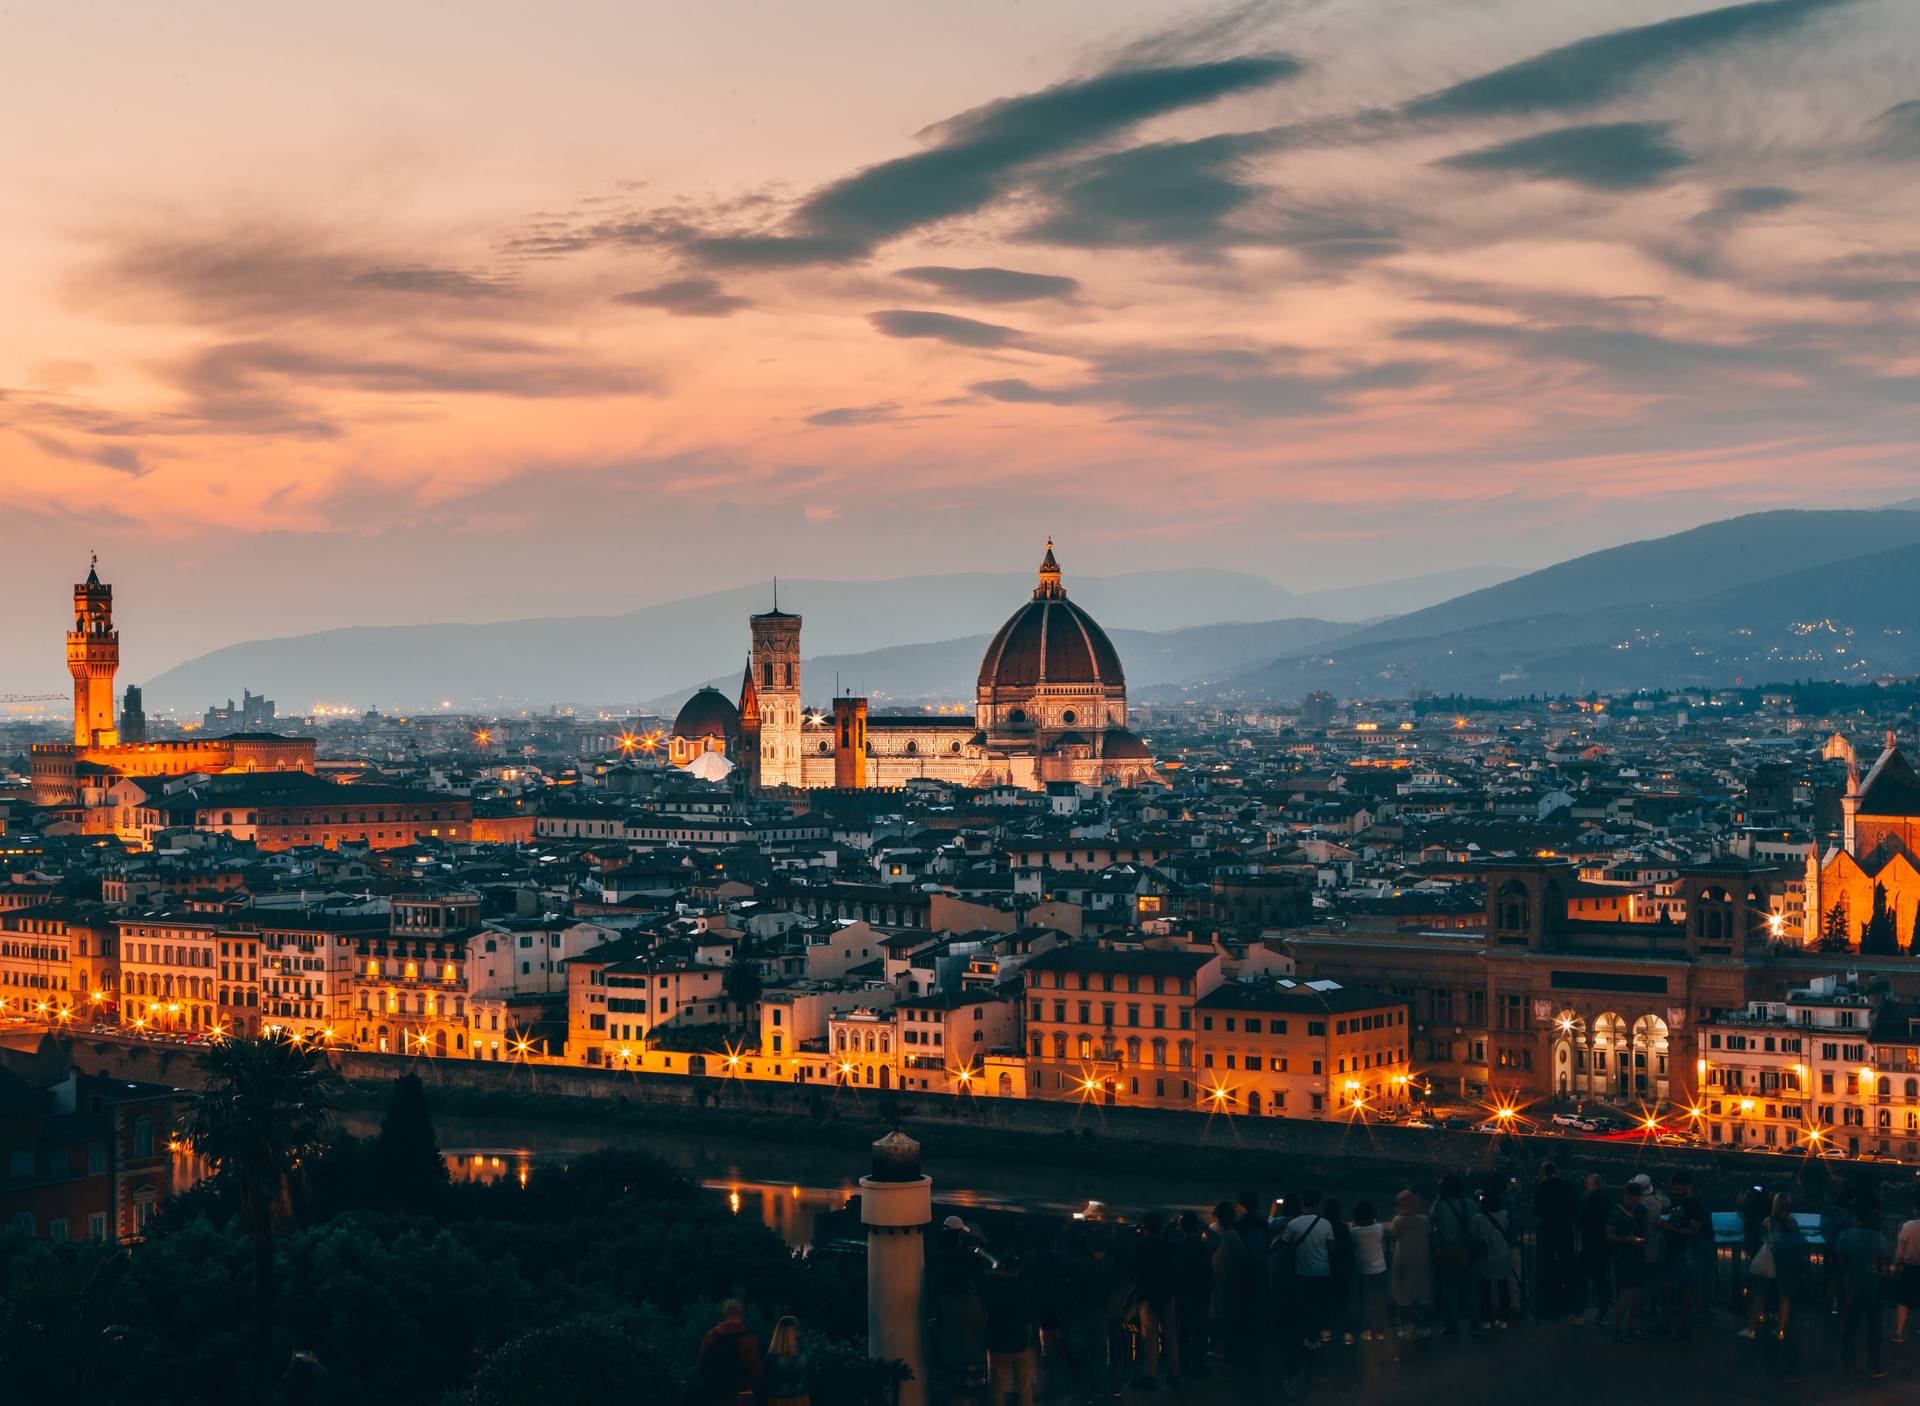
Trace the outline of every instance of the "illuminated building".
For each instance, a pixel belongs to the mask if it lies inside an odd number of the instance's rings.
[[[1778,1000],[1759,1000],[1704,1024],[1699,1031],[1698,1068],[1700,1082],[1693,1119],[1711,1144],[1733,1148],[1856,1155],[1863,1150],[1913,1161],[1920,1153],[1920,1009],[1865,992],[1856,981],[1824,976]]]
[[[76,986],[72,952],[74,937],[59,905],[47,904],[0,912],[0,1014],[47,1018],[50,1025],[58,1011],[86,1007],[84,995],[76,1001]]]
[[[468,1053],[467,982],[467,942],[479,928],[480,899],[476,894],[395,896],[387,932],[355,932],[354,1013],[355,1042],[363,1049],[396,1054],[465,1057]]]
[[[112,619],[112,587],[100,581],[95,568],[74,590],[74,625],[67,635],[67,664],[74,681],[74,735],[72,743],[34,745],[31,758],[33,799],[36,805],[100,804],[100,795],[120,777],[178,776],[197,773],[314,771],[314,740],[255,731],[204,739],[154,742],[121,737],[114,720],[114,681],[119,659],[119,638]],[[127,711],[144,722],[137,693]]]
[[[1480,930],[1341,932],[1298,936],[1289,942],[1302,977],[1326,978],[1394,993],[1410,1005],[1409,1059],[1441,1098],[1480,1097],[1495,1089],[1533,1096],[1648,1104],[1683,1101],[1692,1093],[1694,1026],[1713,1012],[1740,1008],[1778,986],[1782,976],[1769,968],[1773,902],[1784,877],[1777,870],[1731,860],[1681,869],[1677,883],[1684,923],[1576,920],[1567,914],[1574,869],[1561,859],[1516,859],[1471,866],[1488,890],[1486,918]]]
[[[1381,992],[1322,982],[1312,984],[1232,982],[1220,986],[1196,1003],[1200,1085],[1193,1105],[1203,1110],[1312,1119],[1350,1118],[1401,1108],[1410,1100],[1408,1003]]]
[[[1859,946],[1865,925],[1873,914],[1876,887],[1882,891],[1898,944],[1910,945],[1920,913],[1920,776],[1898,747],[1895,735],[1888,731],[1885,748],[1863,780],[1847,748],[1847,787],[1841,801],[1843,831],[1841,844],[1823,854],[1810,846],[1807,858],[1804,907],[1798,936],[1806,945]]]
[[[1216,950],[1113,949],[1073,945],[1053,947],[1025,964],[1029,1085],[1034,1097],[1181,1108],[1193,1107],[1200,1073],[1195,1056],[1198,1003],[1222,983],[1221,957]]]
[[[154,1033],[208,1033],[219,1025],[221,1012],[216,975],[218,967],[217,950],[223,937],[231,936],[229,918],[222,903],[190,903],[181,911],[137,914],[116,920],[122,984],[120,1021]]]
[[[740,712],[725,695],[710,687],[703,687],[690,697],[676,715],[667,739],[668,759],[675,766],[688,767],[716,754],[729,762],[720,774],[732,769],[738,749],[741,729]]]
[[[724,994],[724,967],[696,963],[688,956],[648,952],[634,939],[617,939],[564,962],[567,976],[567,1050],[570,1061],[601,1067],[636,1067],[636,1058],[622,1056],[623,1049],[636,1057],[660,1027],[720,1022]]]
[[[946,714],[897,716],[874,712],[865,698],[840,697],[825,711],[802,708],[801,616],[777,609],[750,617],[750,662],[738,706],[740,754],[759,790],[891,787],[926,778],[985,788],[1004,784],[1035,791],[1052,782],[1142,784],[1155,780],[1154,763],[1142,741],[1129,731],[1124,670],[1111,640],[1092,617],[1068,599],[1050,540],[1033,595],[995,633],[981,661],[971,718]]]
[[[363,971],[366,959],[359,957],[361,941],[389,931],[389,920],[385,914],[336,914],[256,909],[248,916],[259,943],[260,1023],[308,1038],[348,1040],[353,1029],[356,960]]]

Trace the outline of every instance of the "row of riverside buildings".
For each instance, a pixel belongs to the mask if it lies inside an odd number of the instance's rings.
[[[1776,946],[1765,890],[1779,871],[1735,863],[1696,866],[1681,876],[1684,922],[1643,924],[1568,918],[1566,864],[1536,858],[1488,863],[1483,926],[1424,932],[1301,934],[1243,946],[1132,927],[1087,932],[1083,911],[1057,902],[1023,908],[879,887],[716,891],[711,912],[642,927],[587,915],[515,919],[486,916],[480,892],[407,893],[327,911],[253,904],[240,894],[121,914],[92,903],[39,904],[0,912],[0,992],[9,1012],[53,1029],[212,1039],[264,1030],[384,1054],[491,1061],[558,1062],[612,1072],[771,1080],[1307,1118],[1363,1117],[1422,1104],[1563,1102],[1646,1111],[1707,1142],[1781,1148],[1826,1141],[1840,1151],[1911,1157],[1920,1141],[1920,1006],[1901,996],[1911,974],[1888,963]],[[828,905],[824,918],[798,912],[801,894]]]

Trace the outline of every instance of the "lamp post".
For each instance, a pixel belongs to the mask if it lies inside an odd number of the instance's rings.
[[[931,1179],[920,1172],[920,1144],[896,1129],[873,1144],[871,1174],[861,1178],[861,1219],[867,1230],[869,1357],[904,1362],[912,1376],[899,1387],[898,1406],[925,1406],[926,1397],[922,1323],[925,1262],[925,1231],[932,1217]]]

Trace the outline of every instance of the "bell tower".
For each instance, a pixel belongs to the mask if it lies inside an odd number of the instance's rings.
[[[119,741],[114,719],[115,697],[114,683],[119,659],[117,634],[112,623],[112,589],[97,578],[97,556],[93,558],[87,580],[74,587],[74,626],[67,636],[67,664],[74,681],[74,742],[76,747],[113,746]]]
[[[776,587],[773,609],[750,617],[751,641],[750,667],[760,720],[757,768],[760,790],[801,786],[801,751],[800,634],[803,617],[779,610]]]

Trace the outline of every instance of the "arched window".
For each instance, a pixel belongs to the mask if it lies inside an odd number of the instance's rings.
[[[1068,1036],[1062,1032],[1056,1032],[1052,1039],[1054,1059],[1063,1060],[1067,1057],[1068,1049]]]
[[[1072,726],[1077,720],[1077,715],[1075,711],[1071,709],[1066,709],[1062,715],[1062,722],[1066,725]]]
[[[1084,1060],[1092,1057],[1092,1040],[1090,1035],[1083,1033],[1078,1036],[1078,1053],[1080,1058]]]
[[[1138,1065],[1141,1061],[1142,1043],[1140,1037],[1128,1037],[1126,1044],[1126,1057],[1129,1064]]]
[[[904,752],[909,755],[917,754],[917,742],[910,739],[905,745]]]
[[[1904,1093],[1907,1100],[1912,1101],[1920,1097],[1920,1081],[1913,1078],[1907,1078],[1904,1084]]]
[[[1156,1037],[1152,1042],[1152,1053],[1154,1066],[1163,1067],[1167,1064],[1167,1042],[1164,1038]]]
[[[1037,1033],[1032,1036],[1031,1043],[1031,1054],[1033,1058],[1038,1059],[1044,1057],[1044,1037]]]
[[[1178,1043],[1178,1062],[1180,1067],[1185,1068],[1191,1067],[1193,1046],[1191,1041],[1183,1040]]]
[[[1496,919],[1501,929],[1513,931],[1523,930],[1526,926],[1527,894],[1525,887],[1517,881],[1509,881],[1502,885],[1497,895],[1496,908]]]

